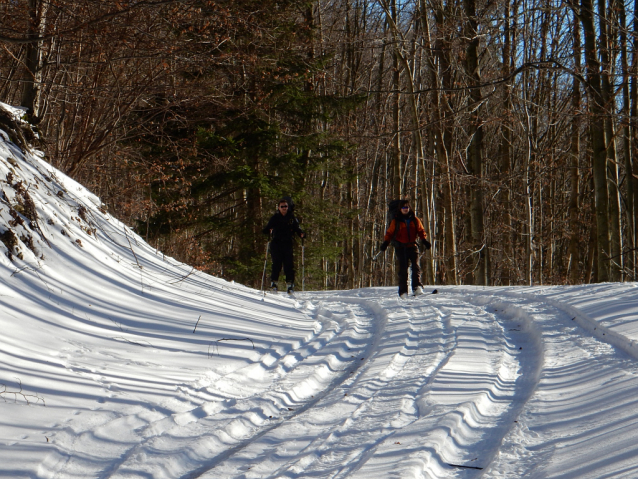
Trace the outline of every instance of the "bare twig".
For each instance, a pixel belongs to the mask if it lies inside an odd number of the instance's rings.
[[[7,400],[5,396],[8,395],[14,395],[14,403],[18,403],[17,402],[18,397],[22,397],[28,405],[31,405],[31,401],[28,398],[35,398],[36,404],[42,401],[43,405],[46,406],[44,398],[38,395],[28,394],[24,394],[20,378],[14,378],[18,381],[19,387],[19,391],[8,391],[6,384],[0,384],[0,397],[6,402]]]
[[[119,323],[109,317],[107,318],[112,321],[122,332],[125,332],[122,327],[121,324],[122,323]]]
[[[147,343],[149,344],[144,344],[137,342],[129,340],[123,337],[114,337],[113,339],[118,341],[121,340],[126,342],[144,347],[155,347],[151,343],[145,340],[142,340]]]
[[[12,277],[17,274],[18,274],[23,271],[29,269],[29,267],[28,266],[24,266],[24,267],[18,270],[17,268],[10,276]]]
[[[195,267],[192,267],[191,271],[185,276],[180,279],[176,281],[169,282],[168,284],[174,284],[179,283],[183,281],[189,277],[195,270]]]
[[[193,332],[194,334],[195,332],[195,331],[198,325],[200,320],[201,320],[201,314],[198,319],[194,329]]]
[[[137,256],[134,251],[131,243],[125,228],[125,235],[128,242],[131,250],[133,254],[137,264],[140,269],[143,269],[138,260]]]
[[[37,268],[33,270],[34,272],[38,277],[45,285],[46,286],[48,291],[50,292],[54,292],[54,290],[53,289],[49,287],[49,285],[40,275],[38,269],[40,268]]]
[[[482,470],[484,468],[475,466],[460,465],[448,463],[447,465],[453,467],[457,468],[472,469]]]

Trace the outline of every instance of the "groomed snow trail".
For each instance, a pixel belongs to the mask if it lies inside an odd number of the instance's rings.
[[[62,478],[212,478],[479,477],[534,389],[540,362],[530,345],[536,337],[526,324],[486,305],[465,302],[460,295],[431,295],[400,302],[387,288],[358,291],[298,294],[298,305],[315,325],[314,333],[288,351],[262,348],[259,359],[224,376],[214,376],[181,386],[179,396],[158,407],[140,405],[123,414],[107,412],[92,415],[91,425],[79,420],[56,433],[57,452],[49,455],[39,468],[39,477]],[[173,403],[183,401],[181,409]]]
[[[638,361],[604,341],[611,336],[606,326],[588,326],[592,322],[566,303],[568,295],[548,297],[528,289],[439,288],[440,293],[399,301],[390,288],[374,288],[352,291],[296,294],[296,308],[303,313],[309,334],[291,344],[264,341],[243,367],[232,367],[227,374],[210,373],[177,386],[177,394],[158,403],[132,402],[121,410],[110,408],[82,412],[49,434],[56,447],[39,466],[36,478],[135,478],[174,479],[325,478],[568,478],[637,477],[638,451],[634,433],[638,424]],[[80,362],[78,354],[89,356],[97,354],[77,342],[74,360],[67,359],[69,371],[86,381],[96,381],[116,393],[97,369]],[[291,301],[282,295],[268,297],[262,308],[282,306],[285,315]],[[115,394],[105,405],[116,400],[124,406],[131,396]],[[200,278],[194,276],[186,281],[199,284]],[[220,342],[212,354],[220,354]]]
[[[638,361],[605,342],[611,333],[603,325],[593,326],[589,332],[579,325],[578,311],[568,305],[541,295],[493,292],[470,295],[470,301],[481,304],[488,304],[504,310],[524,323],[533,324],[543,346],[544,361],[535,390],[503,442],[498,455],[485,472],[484,477],[515,478],[558,478],[567,479],[638,478],[638,445],[635,440],[635,432],[638,425],[638,399],[635,393],[638,387]]]
[[[493,456],[503,435],[509,430],[512,420],[533,389],[534,383],[520,377],[520,370],[537,371],[536,359],[518,346],[528,340],[526,333],[509,320],[499,324],[494,314],[486,309],[439,296],[433,300],[418,298],[405,302],[396,300],[393,295],[380,299],[379,291],[363,290],[359,292],[306,295],[321,303],[321,309],[337,316],[364,317],[368,315],[377,328],[370,338],[370,346],[365,355],[343,350],[337,363],[346,364],[347,376],[335,383],[300,412],[246,441],[241,447],[222,455],[183,477],[219,478],[372,477],[478,477],[486,458]]]

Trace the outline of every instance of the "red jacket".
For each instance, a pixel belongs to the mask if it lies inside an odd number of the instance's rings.
[[[385,241],[389,242],[393,239],[403,244],[410,244],[412,245],[416,243],[417,236],[423,240],[427,239],[427,235],[421,222],[415,215],[409,215],[408,217],[397,222],[397,218],[392,220],[385,234]],[[395,230],[398,222],[399,228],[395,235]]]

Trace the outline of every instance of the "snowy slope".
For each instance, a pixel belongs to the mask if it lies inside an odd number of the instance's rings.
[[[354,291],[297,293],[295,298],[267,294],[208,276],[159,253],[105,211],[98,198],[48,165],[37,153],[24,154],[4,136],[0,146],[0,399],[0,478],[327,478],[560,477],[565,478],[638,477],[638,447],[634,439],[638,418],[638,299],[634,283],[566,287],[506,288],[438,287],[439,294],[398,301],[394,288],[372,288]]]

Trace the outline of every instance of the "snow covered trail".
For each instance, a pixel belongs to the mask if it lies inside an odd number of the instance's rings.
[[[320,391],[335,378],[330,366],[348,342],[357,353],[366,347],[366,327],[371,327],[370,320],[363,325],[354,320],[350,325],[346,318],[333,318],[318,313],[314,334],[286,353],[278,344],[264,350],[258,360],[220,377],[201,378],[189,387],[183,387],[182,408],[167,404],[162,408],[141,409],[125,416],[116,415],[94,430],[84,432],[76,439],[57,436],[57,440],[70,446],[63,461],[53,456],[51,460],[58,463],[54,468],[47,468],[52,477],[72,477],[73,471],[86,471],[91,468],[94,477],[118,477],[148,473],[152,477],[175,477],[189,467],[196,467],[210,456],[236,446],[260,428],[267,428],[288,416],[316,391]],[[117,442],[108,429],[117,431],[121,422],[130,423],[131,436]],[[361,326],[362,331],[355,331],[351,326]]]
[[[323,308],[345,311],[364,304],[384,326],[367,360],[347,379],[288,419],[185,477],[220,478],[385,477],[544,477],[590,478],[611,477],[637,477],[638,447],[635,442],[638,371],[637,361],[604,342],[606,333],[590,335],[579,326],[568,305],[531,294],[479,292],[474,289],[452,288],[441,295],[400,302],[380,290],[306,295],[322,302]]]
[[[505,439],[497,457],[485,472],[485,477],[519,478],[523,477],[598,478],[613,477],[638,478],[638,445],[634,439],[638,425],[638,361],[604,341],[611,333],[604,325],[593,326],[591,335],[578,324],[574,308],[565,303],[527,293],[501,295],[491,292],[482,295],[472,295],[475,301],[503,309],[523,322],[533,323],[538,330],[544,351],[543,367],[535,390],[514,426]],[[610,298],[601,297],[597,306],[609,305]],[[571,302],[582,301],[577,293],[570,298]]]
[[[633,437],[637,422],[638,361],[605,342],[610,327],[601,324],[589,333],[573,315],[577,292],[552,299],[530,290],[459,288],[439,288],[440,294],[399,301],[388,287],[352,291],[297,294],[296,306],[313,326],[312,332],[289,346],[262,343],[253,359],[225,374],[207,374],[179,387],[177,396],[155,403],[134,402],[120,410],[102,406],[89,412],[80,410],[74,419],[48,433],[58,447],[38,466],[37,478],[292,478],[315,477],[335,478],[556,477],[637,477],[638,449]],[[76,374],[99,381],[99,374],[77,362]],[[269,295],[264,306],[291,303],[286,297]],[[201,278],[186,279],[185,296],[190,286],[202,287]]]
[[[497,450],[492,440],[507,431],[511,422],[512,404],[515,398],[528,398],[533,386],[524,380],[516,384],[521,360],[528,362],[527,369],[538,369],[532,356],[514,346],[524,333],[507,331],[484,308],[467,305],[460,307],[457,299],[452,303],[417,300],[406,303],[391,299],[381,299],[378,290],[306,296],[317,299],[325,297],[321,306],[338,311],[368,309],[376,314],[375,321],[383,326],[366,357],[352,356],[354,364],[347,379],[326,392],[301,412],[247,442],[239,448],[184,477],[192,478],[363,477],[455,477],[459,473],[468,478],[468,471],[480,471],[479,455],[492,454]]]
[[[38,477],[63,478],[138,478],[365,477],[477,477],[498,449],[501,440],[535,385],[531,378],[539,367],[531,348],[521,349],[536,337],[512,318],[500,319],[487,306],[470,304],[459,297],[433,296],[399,302],[386,288],[361,291],[305,294],[297,304],[314,324],[314,332],[287,350],[274,344],[260,348],[260,357],[226,374],[205,376],[178,388],[178,396],[153,404],[134,402],[122,411],[105,406],[85,412],[50,433],[58,446],[38,467]],[[76,367],[76,373],[102,381],[90,368]]]

